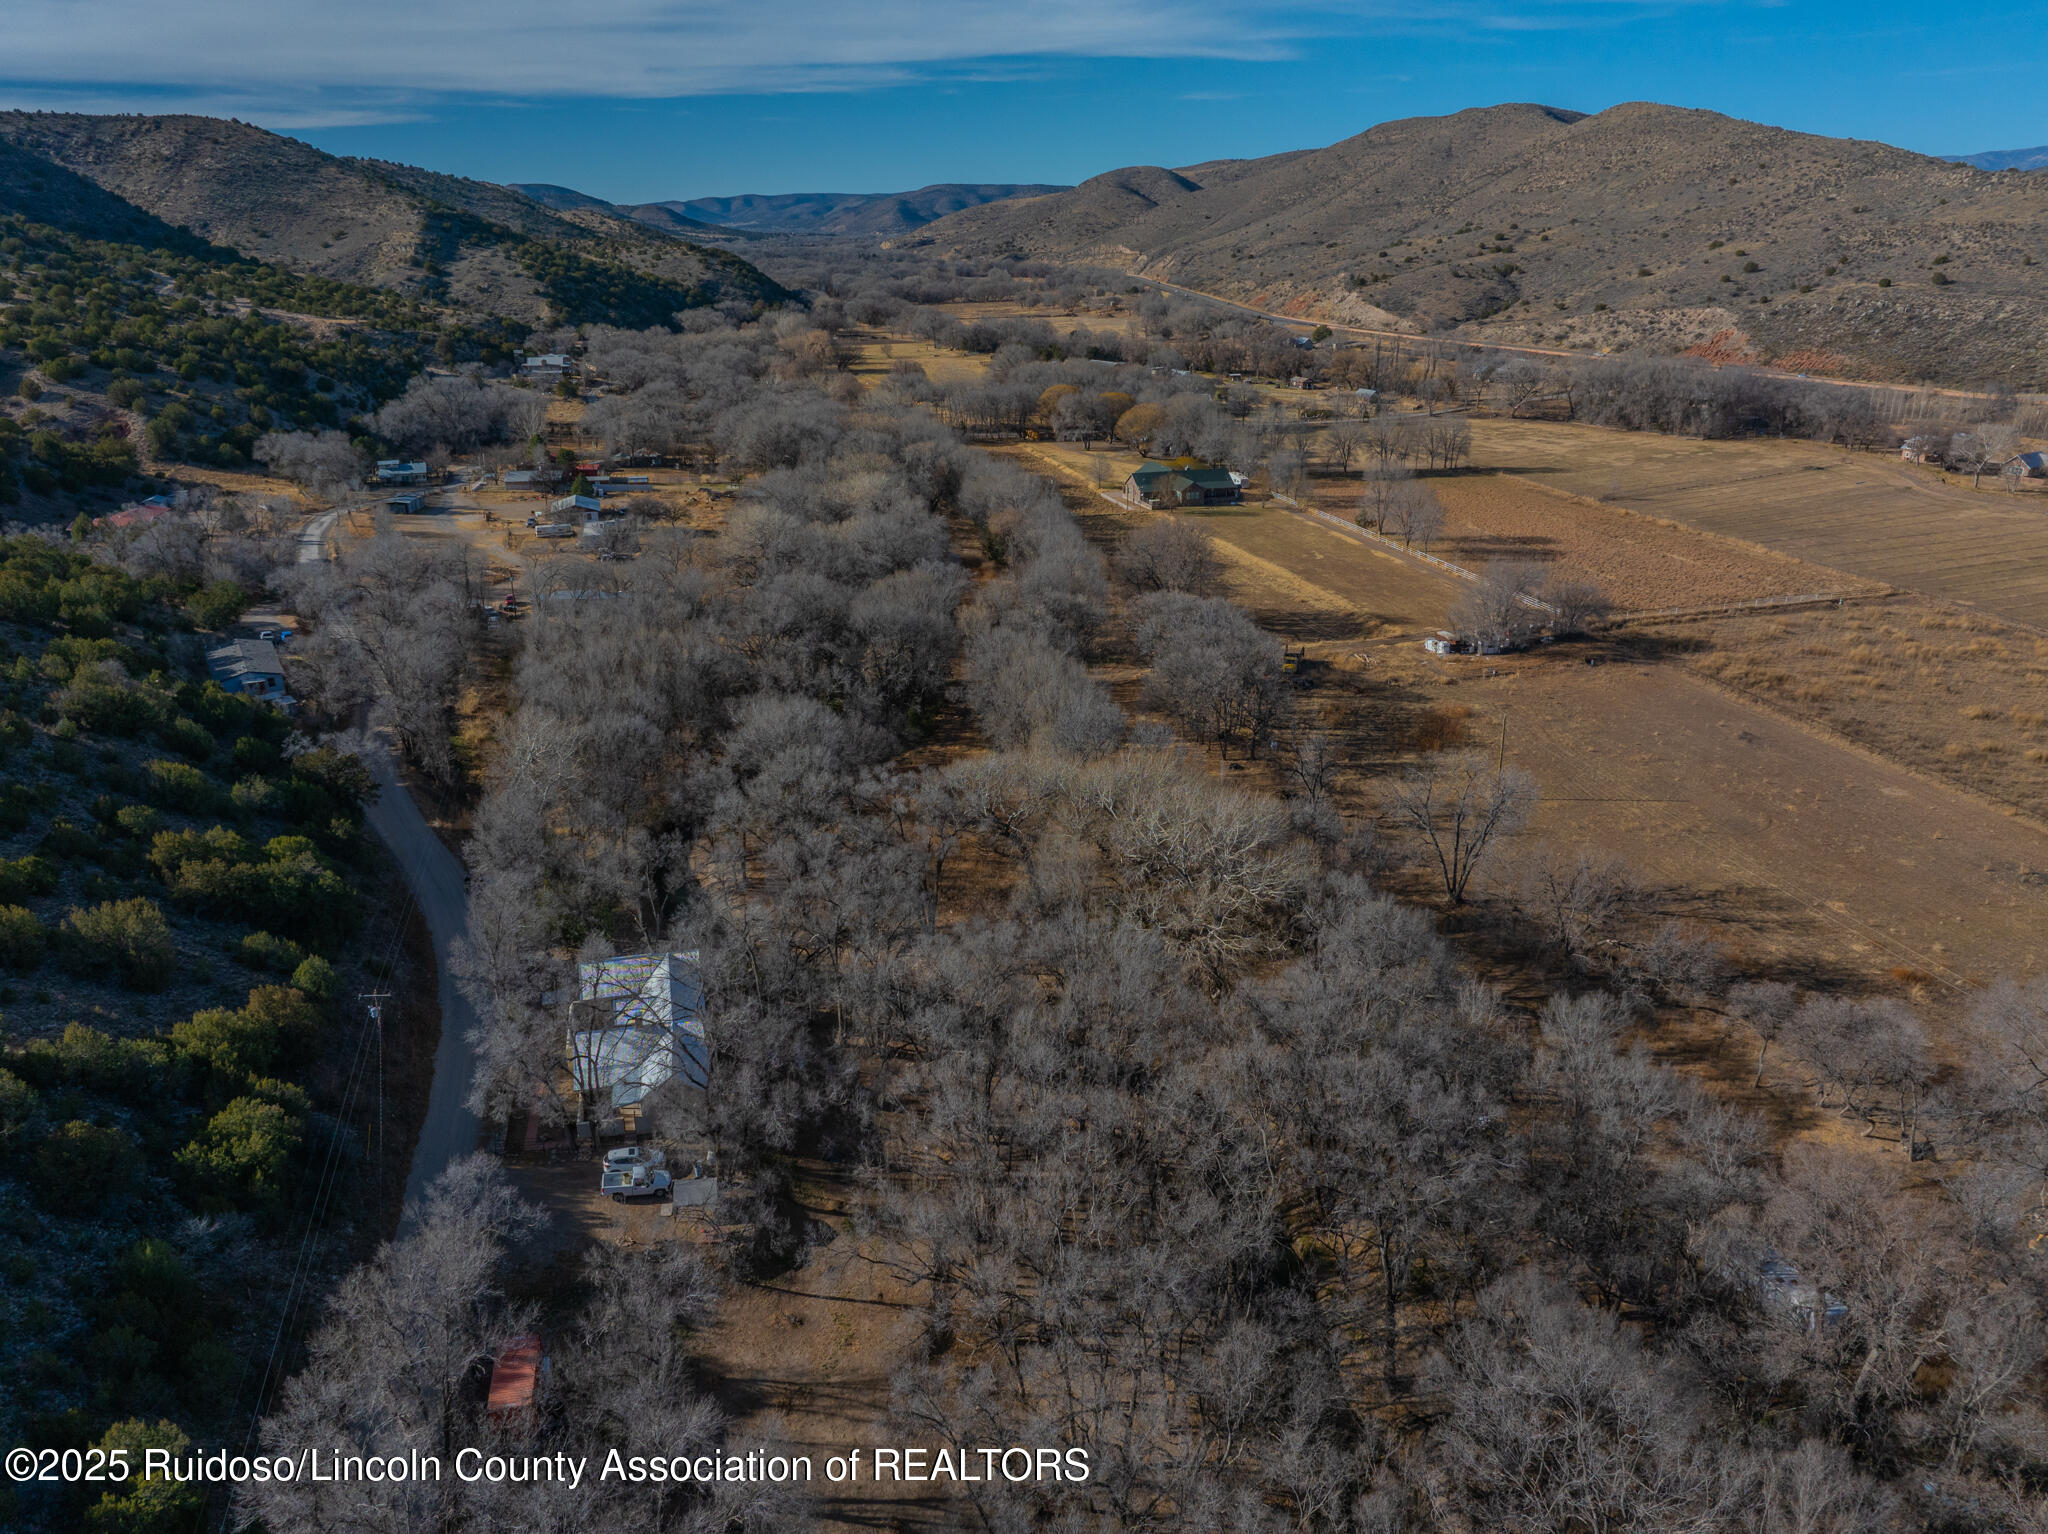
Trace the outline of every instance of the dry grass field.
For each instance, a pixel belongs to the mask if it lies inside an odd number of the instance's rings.
[[[1772,440],[1717,442],[1552,423],[1485,420],[1473,423],[1474,465],[1506,471],[1576,495],[1608,502],[2010,619],[2048,629],[2048,494],[1971,488],[1966,480],[1876,454],[1856,454],[1804,442]]]
[[[1622,857],[1678,913],[1703,920],[1756,970],[1894,993],[1914,990],[1934,1015],[1954,1015],[1972,985],[2006,973],[2037,973],[2048,965],[2048,832],[1935,780],[1904,758],[1897,711],[1869,710],[1885,726],[1863,748],[1786,715],[1775,696],[1754,704],[1730,689],[1755,686],[1721,636],[1782,622],[1788,634],[1854,622],[1885,643],[1890,606],[1659,625],[1652,636],[1597,650],[1609,664],[1587,667],[1585,646],[1487,660],[1428,657],[1412,642],[1322,647],[1350,673],[1308,693],[1358,765],[1379,774],[1397,765],[1403,743],[1497,743],[1505,722],[1506,760],[1536,774],[1545,798],[1532,835],[1565,847],[1584,844]],[[1356,637],[1412,635],[1438,626],[1460,586],[1455,579],[1278,508],[1248,507],[1191,516],[1231,551],[1234,594],[1259,616],[1296,610],[1302,584],[1357,613]],[[1913,629],[1927,664],[1989,636],[1962,628]],[[2022,731],[2009,702],[1985,698],[2007,712],[1955,724],[1981,734]],[[1926,702],[1927,748],[1943,762],[1936,715],[1971,703]],[[1825,685],[1807,660],[1782,667],[1792,690]],[[2016,743],[1988,758],[2021,768],[2026,748]],[[1364,774],[1351,786],[1364,805],[1374,789]],[[1954,770],[1946,775],[1982,794],[1987,786]],[[1275,631],[1315,638],[1298,620]],[[1445,719],[1454,727],[1429,733],[1421,725]],[[2017,688],[2026,670],[2010,652]]]
[[[1597,583],[1620,610],[1637,612],[1809,595],[1841,596],[1868,594],[1882,589],[1878,583],[1560,491],[1517,475],[1483,473],[1446,476],[1431,481],[1446,512],[1445,532],[1430,552],[1472,570],[1496,559],[1530,560]],[[1320,508],[1339,515],[1352,514],[1358,493],[1352,483],[1326,482],[1316,498]]]
[[[986,357],[943,349],[921,339],[878,331],[861,331],[851,348],[848,370],[870,387],[891,372],[897,361],[917,363],[931,381],[945,383],[979,378],[986,370]]]
[[[1879,603],[1777,614],[1741,615],[1660,627],[1656,636],[1702,673],[1893,759],[2036,818],[2048,813],[2048,639],[1980,614],[1966,614],[1908,597]]]

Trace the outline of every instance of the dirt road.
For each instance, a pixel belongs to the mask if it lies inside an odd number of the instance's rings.
[[[1345,336],[1394,339],[1413,345],[1431,344],[1433,339],[1411,332],[1368,328],[1335,321],[1268,310],[1140,273],[1131,273],[1142,282],[1192,298],[1309,331],[1319,326]],[[1471,352],[1585,360],[1608,353],[1458,339],[1436,339],[1434,344]],[[1903,387],[1896,383],[1832,377],[1813,377],[1813,381],[1857,388],[1888,390]],[[1962,399],[1988,399],[1994,397],[1978,391],[1913,385],[1933,394]],[[1811,375],[1763,366],[1748,369],[1757,375],[1790,380],[1806,380]],[[2038,400],[2040,395],[2021,395],[2021,399]]]

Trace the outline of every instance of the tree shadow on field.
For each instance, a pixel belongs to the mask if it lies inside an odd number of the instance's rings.
[[[1450,535],[1440,540],[1437,546],[1442,555],[1458,563],[1478,563],[1496,559],[1506,559],[1536,563],[1553,563],[1562,556],[1556,548],[1556,540],[1541,536],[1517,536],[1471,533]]]
[[[1712,652],[1716,647],[1705,636],[1667,630],[1626,630],[1612,632],[1605,636],[1608,659],[1645,664],[1679,660]]]

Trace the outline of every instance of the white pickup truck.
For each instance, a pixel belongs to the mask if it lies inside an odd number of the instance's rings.
[[[632,1166],[605,1169],[601,1179],[601,1191],[608,1194],[614,1201],[623,1203],[629,1198],[670,1196],[671,1175],[664,1170]]]

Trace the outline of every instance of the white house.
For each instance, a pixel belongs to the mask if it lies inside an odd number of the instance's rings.
[[[674,1080],[701,1091],[708,1087],[708,1050],[703,1021],[704,999],[697,951],[622,956],[578,964],[579,996],[571,1005],[572,1024],[566,1038],[569,1068],[579,1092],[605,1096],[614,1109],[638,1104],[652,1090]]]
[[[426,482],[430,472],[428,465],[423,462],[388,460],[377,463],[376,477],[379,483],[389,485],[418,485]]]

